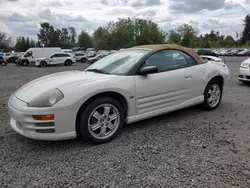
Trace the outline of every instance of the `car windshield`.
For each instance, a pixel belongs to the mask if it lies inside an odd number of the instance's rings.
[[[113,54],[107,56],[99,60],[85,69],[86,71],[99,70],[98,73],[104,72],[110,74],[124,75],[128,73],[131,68],[132,67],[136,64],[139,59],[149,51],[145,50],[123,50],[125,51],[120,51]]]

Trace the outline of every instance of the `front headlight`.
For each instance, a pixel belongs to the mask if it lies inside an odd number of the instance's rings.
[[[242,68],[247,68],[248,67],[248,63],[243,62],[241,65]]]
[[[50,107],[57,103],[59,101],[64,98],[63,93],[58,89],[52,89],[40,95],[30,102],[28,106],[31,107]]]

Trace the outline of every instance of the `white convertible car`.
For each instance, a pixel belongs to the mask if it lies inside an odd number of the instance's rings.
[[[246,59],[245,62],[244,60],[240,66],[239,71],[238,80],[244,83],[250,83],[250,58]]]
[[[84,70],[69,71],[57,73],[42,77],[26,84],[10,96],[8,103],[9,114],[11,118],[10,123],[11,127],[18,133],[29,138],[43,140],[62,140],[76,138],[78,135],[88,142],[95,143],[104,143],[113,139],[120,131],[124,123],[131,123],[195,105],[202,104],[205,109],[212,110],[216,108],[220,103],[223,91],[229,86],[230,74],[227,65],[221,62],[208,61],[206,62],[198,56],[194,50],[175,45],[145,45],[121,50],[98,61]]]

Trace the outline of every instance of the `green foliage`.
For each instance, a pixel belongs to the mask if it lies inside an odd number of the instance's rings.
[[[244,22],[244,28],[243,32],[236,32],[236,40],[231,36],[225,36],[220,34],[219,32],[212,29],[210,32],[203,35],[199,35],[199,30],[187,24],[181,25],[175,29],[170,30],[167,34],[161,31],[156,23],[147,20],[126,18],[120,19],[116,22],[110,21],[106,26],[97,28],[91,35],[83,29],[77,37],[76,29],[72,27],[58,29],[46,22],[40,24],[40,29],[38,35],[38,41],[36,42],[28,38],[20,37],[17,39],[17,43],[15,49],[23,51],[29,47],[36,46],[70,48],[85,48],[94,47],[98,49],[108,50],[126,48],[138,45],[150,44],[173,43],[192,48],[217,48],[245,47],[250,47],[250,16],[246,15]],[[0,33],[0,49],[1,47],[1,38],[7,39],[5,33]]]
[[[250,42],[250,17],[248,14],[245,18],[244,23],[244,29],[242,34],[241,43],[241,44],[245,45]]]
[[[27,50],[32,47],[35,47],[36,45],[35,41],[31,38],[28,37],[26,38],[22,36],[21,36],[16,39],[15,50],[17,52],[23,52]]]
[[[76,44],[76,30],[74,27],[62,28],[61,30],[57,28],[54,28],[53,26],[46,22],[40,24],[40,29],[38,34],[37,34],[39,42],[45,47],[53,47],[70,48]]]
[[[105,27],[100,27],[96,30],[95,31],[93,35],[93,38],[95,42],[95,47],[98,49],[104,49],[108,50],[113,49],[118,49],[131,47],[137,45],[151,44],[158,43],[156,44],[164,43],[165,41],[165,33],[159,30],[158,25],[151,21],[148,21],[140,19],[132,19],[129,18],[125,19],[120,19],[116,22],[109,22],[109,24]]]
[[[6,36],[6,33],[2,32],[1,31],[0,29],[0,51],[7,51],[11,49],[12,47],[12,40],[11,38]]]
[[[78,37],[78,42],[80,46],[86,48],[84,49],[89,48],[93,47],[93,42],[92,37],[85,31],[83,29]]]
[[[232,47],[236,47],[236,42],[233,37],[220,35],[221,34],[217,31],[213,30],[212,29],[210,33],[205,34],[204,36],[202,35],[198,36],[198,30],[187,24],[183,24],[176,29],[174,30],[170,30],[168,34],[168,43],[172,43],[179,44],[186,47],[197,48],[195,47],[206,48],[214,48],[225,47],[229,48]]]

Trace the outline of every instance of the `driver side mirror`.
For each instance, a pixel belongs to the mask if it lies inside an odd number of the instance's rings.
[[[155,66],[147,66],[143,68],[139,71],[139,75],[145,75],[153,73],[157,73],[158,72],[158,68]]]

